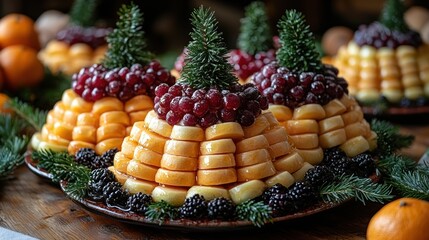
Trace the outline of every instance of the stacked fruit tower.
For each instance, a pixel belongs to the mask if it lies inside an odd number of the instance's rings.
[[[305,162],[315,165],[320,163],[324,156],[324,149],[339,147],[346,153],[348,157],[353,157],[359,154],[376,148],[376,135],[365,120],[361,109],[355,100],[347,94],[347,83],[344,79],[337,76],[338,70],[331,66],[324,65],[320,62],[318,53],[315,47],[314,37],[306,24],[303,15],[290,10],[279,23],[280,41],[281,46],[277,53],[277,60],[265,66],[262,71],[253,75],[252,80],[263,95],[267,97],[270,104],[269,109],[288,133],[290,142]]]
[[[88,67],[95,63],[100,63],[107,49],[106,37],[112,30],[108,28],[96,27],[93,26],[94,22],[93,16],[97,6],[97,0],[76,0],[73,5],[70,15],[72,25],[65,28],[58,32],[55,40],[50,41],[47,45],[39,54],[40,58],[47,67],[53,72],[62,72],[71,75],[84,67]]]
[[[82,69],[72,77],[72,84],[73,88],[65,91],[61,99],[48,114],[46,122],[41,131],[33,136],[32,143],[34,149],[51,149],[55,151],[67,151],[71,154],[75,154],[80,148],[87,148],[94,149],[99,154],[113,148],[121,149],[123,138],[129,134],[134,123],[144,120],[147,114],[153,107],[153,100],[155,89],[159,84],[164,83],[168,86],[174,84],[175,78],[170,75],[168,70],[162,67],[156,60],[152,60],[152,55],[146,49],[146,44],[142,27],[142,14],[135,5],[128,7],[122,7],[119,13],[120,17],[116,29],[108,36],[109,48],[102,65],[96,64],[90,67]]]
[[[350,85],[350,93],[355,96],[361,102],[365,104],[372,104],[378,101],[382,97],[391,105],[399,105],[402,107],[409,107],[413,104],[419,106],[427,104],[427,99],[429,96],[429,45],[423,43],[418,33],[410,30],[403,19],[404,6],[401,0],[388,0],[381,14],[380,22],[375,22],[367,26],[362,26],[355,32],[354,39],[347,46],[343,46],[339,51],[335,59],[334,63],[340,70],[340,75],[345,77]]]
[[[289,144],[287,133],[270,112],[261,113],[269,107],[266,97],[262,96],[252,84],[240,85],[232,72],[232,67],[226,60],[227,51],[222,41],[220,34],[216,32],[217,24],[212,12],[200,8],[191,15],[194,30],[191,34],[192,40],[187,47],[188,53],[180,82],[170,87],[163,83],[155,89],[154,111],[149,112],[144,121],[134,123],[129,137],[125,138],[122,144],[122,150],[115,155],[114,164],[110,169],[129,192],[150,194],[155,202],[165,201],[173,206],[181,206],[186,199],[198,194],[208,201],[220,197],[232,200],[236,205],[261,195],[267,187],[280,183],[285,186],[290,186],[297,180],[303,179],[306,170],[311,168],[311,164],[305,164],[300,156]]]
[[[268,17],[266,13],[264,2],[254,2],[245,8],[245,16],[241,20],[241,24],[239,37],[237,43],[238,49],[231,50],[229,61],[233,66],[234,72],[239,79],[240,83],[248,82],[250,76],[256,72],[260,71],[262,67],[275,59],[275,51],[273,48],[273,40],[269,26]]]

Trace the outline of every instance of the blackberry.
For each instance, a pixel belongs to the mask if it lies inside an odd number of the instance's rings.
[[[95,169],[92,167],[94,159],[97,157],[95,150],[88,148],[81,148],[76,152],[75,157],[75,159],[77,163],[84,165],[92,169]]]
[[[359,177],[368,177],[372,175],[375,171],[375,163],[373,158],[370,154],[366,153],[363,153],[351,158],[351,161],[354,165],[354,171],[353,173]]]
[[[295,210],[299,210],[309,206],[315,202],[317,201],[317,196],[315,192],[315,189],[307,183],[303,181],[299,181],[301,182],[296,182],[290,189],[288,192],[289,198],[295,208]]]
[[[128,198],[127,205],[131,211],[138,213],[145,214],[148,208],[148,205],[152,202],[152,198],[151,196],[147,194],[143,194],[142,192],[135,193],[137,194],[132,195]]]
[[[91,171],[88,194],[89,197],[94,200],[101,200],[103,197],[103,188],[107,183],[115,181],[115,177],[113,173],[107,169],[96,169]]]
[[[107,205],[111,207],[113,206],[114,207],[125,208],[129,196],[128,191],[124,190],[119,182],[108,182],[103,188],[103,198],[104,198]]]
[[[234,218],[235,211],[235,207],[231,201],[225,198],[221,197],[211,200],[207,205],[208,213],[208,217],[211,219],[230,220]]]
[[[293,208],[292,202],[289,194],[287,193],[278,193],[280,194],[275,194],[270,197],[267,204],[272,208],[273,214],[274,217],[283,215],[289,211]]]
[[[322,165],[318,165],[308,170],[305,175],[305,181],[311,186],[318,188],[324,183],[325,183],[333,179],[333,175],[329,168],[326,166]]]
[[[326,149],[324,151],[324,156],[322,162],[322,164],[326,165],[331,171],[334,175],[341,175],[345,173],[350,173],[351,169],[350,163],[346,154],[340,149],[336,147],[332,148]]]
[[[286,193],[288,189],[286,187],[279,183],[278,183],[265,190],[262,195],[262,200],[264,201],[267,205],[271,197],[277,194],[282,194]]]
[[[113,162],[115,154],[119,151],[118,150],[117,148],[112,148],[114,149],[110,149],[102,154],[98,160],[98,163],[97,168],[106,168],[113,165]]]
[[[191,197],[186,199],[184,203],[179,209],[179,213],[182,218],[193,219],[198,219],[203,217],[206,216],[207,212],[207,204],[204,197],[198,194],[196,194]]]

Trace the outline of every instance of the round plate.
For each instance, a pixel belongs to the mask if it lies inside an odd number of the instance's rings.
[[[366,117],[371,118],[381,118],[396,121],[404,121],[426,122],[429,118],[429,106],[413,107],[408,108],[394,107],[389,108],[384,111],[380,111],[376,108],[367,106],[362,106],[362,110]]]
[[[31,155],[31,150],[28,150],[25,157],[25,161],[24,161],[27,167],[35,174],[43,178],[48,180],[52,180],[52,175],[44,169],[39,168],[36,161],[34,161]]]
[[[60,187],[71,200],[91,212],[119,220],[119,221],[131,224],[157,228],[185,231],[201,232],[220,231],[234,231],[256,227],[249,221],[244,221],[240,220],[236,221],[225,221],[213,220],[195,221],[183,219],[177,220],[168,220],[160,224],[159,222],[151,221],[140,215],[130,212],[126,212],[114,207],[109,207],[105,204],[101,202],[96,202],[91,200],[85,199],[78,200],[68,195],[64,190],[67,184],[66,180],[60,182]],[[338,206],[347,201],[337,203],[326,203],[320,202],[306,209],[296,213],[274,218],[272,222],[274,223],[287,221],[304,217],[318,213]]]

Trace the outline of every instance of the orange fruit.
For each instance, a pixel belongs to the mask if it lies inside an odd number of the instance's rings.
[[[12,113],[12,110],[7,108],[6,107],[5,105],[6,103],[9,99],[8,95],[4,94],[5,93],[0,93],[0,113]]]
[[[392,240],[427,240],[429,237],[429,203],[423,200],[412,198],[400,198],[382,207],[372,218],[369,223],[367,230],[367,240],[383,240],[387,239]]]
[[[3,49],[4,47],[21,44],[32,48],[38,50],[40,49],[40,44],[38,34],[35,29],[34,22],[32,19],[24,15],[12,13],[5,16],[0,20],[0,45]]]
[[[14,45],[4,48],[0,53],[0,65],[3,70],[6,82],[6,86],[13,90],[15,90],[24,87],[29,87],[37,85],[44,77],[44,67],[40,60],[38,59],[37,55],[37,51],[27,46],[21,45]]]

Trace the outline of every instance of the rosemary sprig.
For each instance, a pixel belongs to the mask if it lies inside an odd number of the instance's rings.
[[[395,197],[391,194],[392,190],[390,186],[385,184],[374,183],[371,179],[367,178],[360,178],[356,176],[352,175],[343,175],[338,178],[338,181],[336,181],[326,184],[321,187],[320,194],[321,197],[324,202],[341,202],[351,198],[355,198],[361,202],[365,205],[366,201],[376,202],[383,203]]]
[[[419,165],[413,160],[407,157],[399,155],[391,155],[380,159],[377,163],[377,166],[382,173],[385,177],[385,181],[389,184],[393,186],[396,191],[402,196],[407,197],[412,197],[427,200],[429,200],[429,167],[424,165],[424,166]]]
[[[236,214],[240,220],[247,220],[252,222],[255,226],[260,227],[267,223],[272,221],[272,209],[267,205],[260,201],[249,200],[239,204],[236,208]]]
[[[410,146],[414,140],[414,136],[410,135],[404,135],[399,133],[399,128],[386,121],[382,121],[374,119],[371,123],[371,127],[373,131],[377,133],[377,148],[375,152],[379,157],[388,156],[392,154],[396,151],[402,148],[405,148]]]
[[[66,152],[55,152],[51,150],[40,150],[32,153],[32,157],[38,161],[38,167],[46,169],[53,176],[52,180],[55,182],[60,182],[58,181],[64,180],[69,181],[65,189],[65,192],[75,199],[79,199],[83,198],[86,194],[90,177],[91,170],[87,167],[79,164],[75,161],[73,157]]]
[[[16,98],[14,98],[7,102],[7,106],[11,108],[17,115],[23,119],[32,127],[37,131],[41,131],[42,127],[46,120],[47,112],[34,108],[28,104],[23,102]]]
[[[162,200],[163,201],[151,203],[148,207],[148,209],[146,213],[146,217],[151,221],[158,222],[159,225],[163,225],[161,224],[167,219],[173,219],[177,218],[178,213],[176,208],[175,208],[166,202]]]

